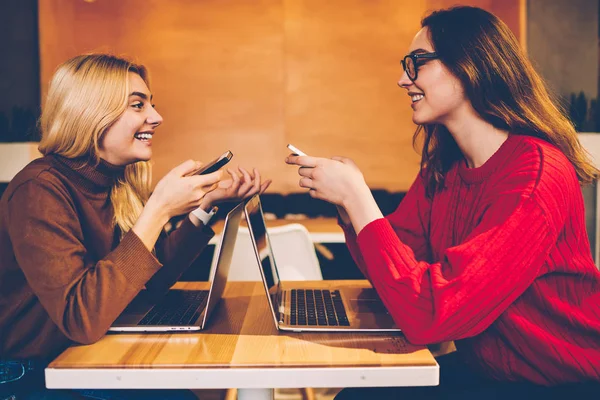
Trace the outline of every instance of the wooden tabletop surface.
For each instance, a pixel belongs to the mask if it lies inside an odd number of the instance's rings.
[[[275,368],[292,366],[325,368],[351,366],[375,367],[380,366],[432,366],[437,364],[428,348],[412,345],[400,334],[314,333],[284,333],[276,330],[261,282],[229,282],[222,302],[208,321],[208,329],[200,333],[154,334],[109,334],[95,344],[74,346],[64,352],[50,364],[49,368],[169,368],[215,367],[242,368],[258,366]],[[177,283],[178,288],[198,288],[203,283]],[[368,281],[345,281],[348,285],[368,287]],[[334,285],[336,281],[317,282],[323,287]]]

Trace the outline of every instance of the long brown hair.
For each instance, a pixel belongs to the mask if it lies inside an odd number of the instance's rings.
[[[128,73],[137,73],[149,86],[146,68],[119,57],[107,54],[88,54],[78,56],[66,61],[58,67],[51,81],[47,98],[40,121],[42,136],[39,149],[42,154],[57,154],[67,158],[88,157],[94,162],[99,163],[99,141],[106,130],[116,121],[126,109],[129,92]],[[135,224],[150,194],[151,168],[149,162],[137,162],[126,166],[124,176],[116,182],[111,191],[110,196],[115,215],[115,224],[118,225],[123,235]]]
[[[584,185],[597,179],[599,170],[590,162],[588,155],[579,142],[575,128],[551,96],[544,83],[533,67],[509,28],[494,15],[480,8],[465,6],[459,6],[433,12],[422,20],[421,26],[429,29],[429,38],[440,60],[452,74],[461,81],[466,95],[479,115],[495,127],[516,134],[538,137],[558,147],[574,166],[579,180]],[[424,132],[421,165],[427,184],[427,192],[430,196],[443,187],[445,174],[455,162],[464,156],[450,133],[443,125],[433,124],[418,127],[413,139],[414,144]]]

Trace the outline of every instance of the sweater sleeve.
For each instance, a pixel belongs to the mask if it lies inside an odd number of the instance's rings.
[[[393,213],[385,217],[394,231],[400,241],[406,245],[408,249],[413,252],[415,258],[419,260],[430,260],[430,250],[428,236],[428,224],[431,205],[429,200],[425,197],[425,188],[422,174],[419,174],[409,190]],[[367,279],[371,280],[366,264],[358,244],[356,233],[351,225],[346,225],[339,219],[339,224],[343,229],[347,246],[355,262]]]
[[[146,285],[147,289],[157,296],[164,294],[179,278],[200,254],[214,235],[214,231],[210,227],[203,225],[197,227],[186,217],[180,227],[167,234],[162,235],[156,246],[156,251],[158,258],[164,265],[150,280]],[[206,269],[210,268],[210,264],[208,264]]]
[[[8,203],[8,229],[17,261],[34,293],[53,321],[68,339],[79,343],[88,344],[100,339],[119,315],[161,266],[133,231],[127,233],[116,248],[99,261],[94,261],[93,255],[89,254],[83,244],[83,235],[78,215],[70,198],[66,191],[46,181],[32,180],[21,185],[13,194]]]
[[[526,290],[537,276],[558,236],[556,227],[564,223],[564,210],[555,209],[552,218],[535,195],[507,199],[499,198],[487,209],[479,223],[462,244],[446,249],[442,262],[428,263],[417,259],[412,249],[397,236],[388,220],[380,219],[369,224],[359,234],[358,243],[373,285],[398,325],[410,341],[417,344],[427,344],[470,337],[483,331],[513,302]]]

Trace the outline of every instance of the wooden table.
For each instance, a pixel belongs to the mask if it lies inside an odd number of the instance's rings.
[[[261,282],[229,282],[221,304],[209,320],[209,328],[202,333],[154,334],[109,334],[93,345],[72,346],[55,359],[45,371],[47,387],[76,389],[91,388],[117,389],[166,388],[208,389],[239,388],[238,398],[271,399],[275,388],[318,387],[434,386],[439,382],[439,367],[428,348],[409,344],[401,334],[307,333],[283,333],[276,330]],[[368,281],[342,281],[347,285],[369,287]],[[198,288],[203,283],[177,283],[179,288]],[[328,287],[337,281],[319,281],[319,286]]]
[[[344,235],[342,230],[339,226],[336,218],[310,218],[308,219],[283,219],[267,220],[267,228],[279,226],[288,224],[297,223],[301,224],[306,227],[310,234],[312,241],[316,243],[345,243]],[[223,229],[224,221],[220,220],[212,227],[216,234],[211,241],[213,244],[217,242],[219,236]],[[242,220],[242,226],[245,226],[245,220]]]

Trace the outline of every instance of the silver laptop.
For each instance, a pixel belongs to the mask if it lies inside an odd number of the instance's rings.
[[[198,331],[204,329],[211,314],[222,297],[226,284],[241,218],[244,210],[244,203],[242,202],[229,212],[226,218],[220,241],[216,249],[218,257],[208,282],[206,282],[207,290],[188,290],[172,289],[159,301],[150,299],[146,290],[142,291],[122,313],[108,330],[112,332],[145,332]]]
[[[343,286],[324,289],[322,285],[315,284],[313,289],[305,280],[301,286],[296,282],[281,282],[267,231],[259,196],[255,195],[245,203],[245,212],[251,238],[270,307],[272,311],[275,324],[279,330],[304,332],[305,331],[336,331],[384,332],[399,331],[374,289],[370,288]]]

